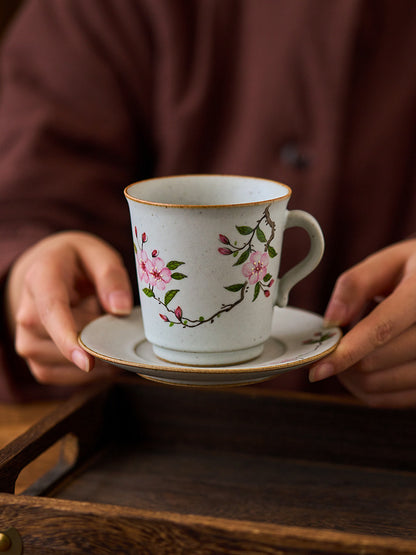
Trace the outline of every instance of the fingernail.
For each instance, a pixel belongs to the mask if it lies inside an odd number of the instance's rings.
[[[85,352],[83,350],[79,349],[74,349],[71,356],[73,363],[79,368],[85,372],[89,372],[90,370],[90,366],[89,359]]]
[[[309,381],[314,382],[322,380],[332,376],[335,374],[335,369],[333,364],[329,363],[324,363],[319,365],[312,368],[309,373]]]
[[[333,299],[328,306],[324,316],[324,326],[327,327],[334,326],[334,325],[338,326],[346,322],[347,317],[348,309],[347,305],[343,302],[337,299]]]
[[[122,315],[126,315],[130,313],[132,308],[131,303],[130,295],[124,291],[120,290],[118,291],[113,291],[109,296],[109,304],[111,312],[115,314]]]

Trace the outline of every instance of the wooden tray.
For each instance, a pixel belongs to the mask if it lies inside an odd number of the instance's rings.
[[[299,394],[281,394],[260,388],[204,390],[159,386],[134,377],[113,384],[100,384],[80,392],[0,451],[0,530],[21,538],[25,554],[171,554],[270,553],[311,554],[416,554],[416,412],[371,410],[355,403]],[[21,495],[13,494],[18,474],[28,463],[64,436],[73,448],[65,451],[59,464]]]

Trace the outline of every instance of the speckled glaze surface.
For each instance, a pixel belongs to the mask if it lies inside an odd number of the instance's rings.
[[[206,367],[181,365],[161,360],[155,355],[151,345],[145,337],[141,309],[137,306],[130,316],[121,318],[110,315],[105,315],[88,324],[81,333],[79,339],[81,346],[94,356],[102,360],[151,380],[175,385],[205,387],[242,385],[264,381],[278,375],[315,362],[333,351],[340,341],[342,334],[340,329],[336,327],[324,329],[322,317],[313,313],[290,307],[280,309],[275,307],[273,311],[271,335],[266,341],[262,354],[252,361],[231,365]]]
[[[145,335],[159,358],[175,363],[200,366],[226,365],[254,359],[261,355],[266,341],[270,336],[274,306],[286,307],[290,288],[314,269],[322,256],[324,245],[322,234],[318,224],[313,217],[302,211],[287,211],[287,205],[291,192],[289,187],[273,181],[236,176],[188,175],[147,180],[130,185],[125,192],[129,205],[141,308]],[[280,256],[284,230],[294,226],[303,227],[311,237],[311,249],[304,260],[279,280]]]

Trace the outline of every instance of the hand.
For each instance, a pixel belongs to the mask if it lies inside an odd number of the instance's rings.
[[[362,313],[369,302],[375,299],[379,302],[371,312],[356,323],[342,339],[337,349],[330,355],[312,367],[309,376],[310,381],[317,381],[336,374],[346,388],[358,398],[371,406],[397,408],[416,407],[416,240],[408,240],[396,244],[374,254],[340,276],[336,284],[325,314],[325,319],[328,324],[345,325],[353,323]]]
[[[92,378],[88,375],[94,365],[94,358],[81,349],[77,340],[78,332],[90,321],[99,315],[103,309],[117,315],[128,314],[132,307],[132,293],[127,273],[119,255],[113,248],[93,235],[79,232],[65,232],[46,238],[24,253],[15,263],[10,273],[6,289],[6,312],[10,328],[15,336],[16,352],[26,360],[33,375],[41,384],[78,385]],[[94,377],[99,377],[96,370]]]

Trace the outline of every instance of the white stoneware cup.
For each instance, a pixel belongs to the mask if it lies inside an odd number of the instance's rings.
[[[274,308],[287,306],[289,290],[312,271],[320,261],[324,248],[324,239],[318,223],[309,213],[286,209],[292,190],[286,185],[265,179],[224,175],[185,175],[150,179],[130,184],[125,190],[130,212],[142,315],[145,335],[158,357],[169,362],[194,366],[213,366],[228,365],[253,359],[261,354],[265,342],[270,336]],[[305,258],[281,277],[279,273],[280,258],[284,230],[296,226],[304,228],[310,237],[310,250]]]

